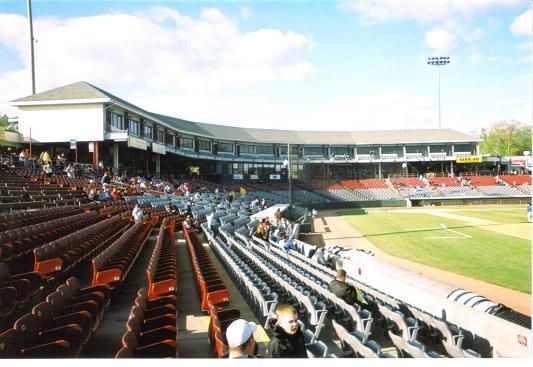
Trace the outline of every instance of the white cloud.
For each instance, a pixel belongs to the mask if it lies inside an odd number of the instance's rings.
[[[513,8],[519,6],[523,6],[527,4],[527,0],[433,0],[429,1],[425,0],[346,0],[340,6],[341,8],[357,14],[362,25],[368,25],[391,21],[409,21],[428,22],[441,21],[448,18],[468,16],[508,8]]]
[[[137,96],[151,96],[147,101],[144,97],[137,101],[139,105],[148,108],[169,103],[165,110],[174,109],[183,106],[182,101],[201,109],[204,101],[211,98],[224,100],[225,96],[241,92],[243,88],[267,82],[285,82],[310,78],[317,70],[304,58],[314,45],[310,38],[293,32],[284,32],[273,29],[261,29],[243,32],[236,21],[215,8],[203,9],[197,18],[186,16],[175,10],[163,7],[156,7],[135,14],[111,13],[96,16],[61,19],[51,17],[34,19],[34,34],[39,43],[35,44],[37,92],[77,81],[84,80],[99,86],[126,99]],[[19,70],[0,73],[0,111],[6,109],[6,101],[24,96],[29,94],[27,23],[24,17],[11,14],[0,14],[0,45],[13,51],[25,66]]]
[[[532,47],[531,42],[523,42],[516,45],[515,48],[519,50],[531,50]]]
[[[470,55],[469,60],[473,65],[477,65],[483,61],[484,59],[483,55],[480,53],[476,51]]]
[[[240,9],[241,17],[244,19],[248,19],[252,14],[252,13],[251,9],[247,6],[242,6]]]
[[[450,51],[454,47],[455,43],[455,36],[451,33],[443,29],[434,29],[426,33],[425,40],[426,45],[431,48],[437,51]]]
[[[532,14],[531,10],[527,10],[519,16],[515,18],[510,27],[511,32],[516,35],[531,35],[533,27],[532,20]]]

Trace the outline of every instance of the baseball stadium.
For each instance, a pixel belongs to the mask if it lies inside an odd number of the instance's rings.
[[[276,337],[280,304],[295,310],[308,358],[531,358],[531,225],[527,209],[532,197],[529,157],[491,157],[480,155],[480,138],[450,129],[375,131],[314,131],[249,128],[190,121],[145,110],[89,82],[81,81],[10,101],[18,111],[17,123],[21,139],[12,147],[2,146],[0,180],[0,358],[227,358],[237,346],[250,343],[250,334],[235,336],[236,319],[246,319],[257,357],[272,357],[271,340]],[[344,281],[356,287],[356,299],[351,301],[333,292],[331,282],[342,278],[339,268],[344,270]]]

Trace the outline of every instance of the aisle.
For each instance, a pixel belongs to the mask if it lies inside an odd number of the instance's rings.
[[[200,298],[197,290],[196,281],[194,277],[193,270],[182,233],[175,237],[179,238],[177,246],[178,272],[178,353],[179,358],[211,358],[215,356],[211,354],[207,334],[209,321],[209,317],[207,313],[203,313],[200,309]],[[230,297],[231,303],[229,307],[239,309],[241,313],[241,317],[248,321],[252,321],[259,324],[259,322],[233,283],[231,279],[208,245],[204,243],[211,258],[230,293]],[[258,325],[258,329],[254,335],[259,347],[260,354],[265,354],[265,349],[269,339],[262,326]]]
[[[126,329],[126,324],[137,293],[140,288],[147,286],[146,270],[154,248],[159,229],[154,227],[135,263],[125,281],[117,292],[113,294],[109,309],[99,327],[84,347],[79,358],[113,358],[121,347],[121,339]]]

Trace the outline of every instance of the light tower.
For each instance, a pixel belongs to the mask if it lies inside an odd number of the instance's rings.
[[[429,65],[437,66],[438,72],[438,98],[439,120],[439,129],[441,129],[441,102],[440,94],[441,96],[440,89],[440,66],[442,66],[450,63],[450,57],[428,57],[427,62],[428,66]]]

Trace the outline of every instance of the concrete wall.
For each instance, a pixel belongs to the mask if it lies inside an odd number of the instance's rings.
[[[19,132],[26,137],[30,136],[30,128],[31,126],[32,140],[36,142],[68,142],[72,139],[77,139],[78,142],[87,141],[103,141],[104,137],[104,113],[103,104],[77,104],[75,105],[26,106],[19,106]]]

